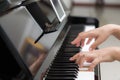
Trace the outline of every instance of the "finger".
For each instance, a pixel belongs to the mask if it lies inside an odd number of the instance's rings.
[[[76,42],[76,47],[79,47],[81,45],[79,41],[77,44]]]
[[[85,39],[82,39],[81,42],[81,47],[83,47],[85,43]]]
[[[81,41],[81,40],[83,37],[83,35],[84,37],[86,33],[84,32],[80,32],[82,33],[79,33],[77,37],[70,43],[72,44],[76,44]]]
[[[79,35],[70,43],[72,44],[76,44],[81,41],[81,39]]]
[[[99,62],[99,59],[95,59],[91,64],[89,68],[89,71],[92,71],[95,67],[98,63],[99,65],[100,60]]]
[[[72,61],[76,60],[79,56],[79,53],[77,53],[77,54],[70,58],[69,60]]]
[[[81,68],[82,68],[85,61],[85,57],[83,57],[80,61],[79,65],[80,67]]]
[[[85,55],[82,53],[81,54],[80,52],[79,57],[76,61],[76,64],[80,65],[81,68],[83,64],[82,63],[84,60]]]
[[[95,40],[95,42],[89,47],[93,50],[94,48],[95,50],[97,46],[102,43],[101,37],[100,37]]]

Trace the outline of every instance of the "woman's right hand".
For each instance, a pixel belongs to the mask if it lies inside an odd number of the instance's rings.
[[[90,50],[93,50],[94,49],[108,38],[112,33],[114,29],[113,30],[114,25],[111,24],[105,25],[101,27],[97,28],[96,29],[85,32],[83,32],[79,33],[77,37],[70,43],[77,46],[77,47],[82,46],[84,46],[85,39],[88,38],[88,40],[86,44],[89,44],[93,38],[94,39],[95,39],[94,43],[90,46]]]

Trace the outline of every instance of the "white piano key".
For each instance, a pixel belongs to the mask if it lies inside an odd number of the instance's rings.
[[[85,25],[85,30],[83,31],[87,31],[95,29],[95,25]]]
[[[85,71],[83,71],[79,71],[78,73],[78,77],[74,80],[95,80],[94,75],[96,73],[87,71],[83,72]]]

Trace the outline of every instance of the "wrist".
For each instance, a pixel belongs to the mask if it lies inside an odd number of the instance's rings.
[[[113,35],[116,31],[117,29],[117,25],[113,24],[106,24],[108,25],[104,25],[104,26],[100,28],[104,28],[102,29],[106,31],[104,32],[107,32],[109,35]]]
[[[115,35],[119,32],[120,32],[120,26],[119,25],[111,24],[106,25],[110,28],[107,28],[110,30],[110,34]]]
[[[118,47],[113,47],[113,51],[112,56],[113,54],[113,59],[116,60],[120,61],[120,48]]]

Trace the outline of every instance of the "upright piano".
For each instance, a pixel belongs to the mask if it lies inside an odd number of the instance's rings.
[[[0,69],[0,80],[81,80],[79,77],[79,67],[74,61],[70,61],[69,58],[73,56],[77,53],[81,51],[81,48],[73,45],[71,45],[71,41],[73,41],[77,36],[80,32],[86,31],[97,28],[99,26],[99,22],[96,18],[88,17],[83,17],[79,16],[77,17],[70,15],[70,11],[65,11],[66,17],[61,21],[59,21],[58,17],[49,1],[50,0],[42,0],[40,1],[25,1],[19,5],[18,5],[13,8],[3,12],[0,16],[0,48],[1,52],[0,59],[1,64]],[[100,65],[97,65],[94,70],[93,80],[101,80],[100,73]],[[84,76],[88,78],[89,75]]]

